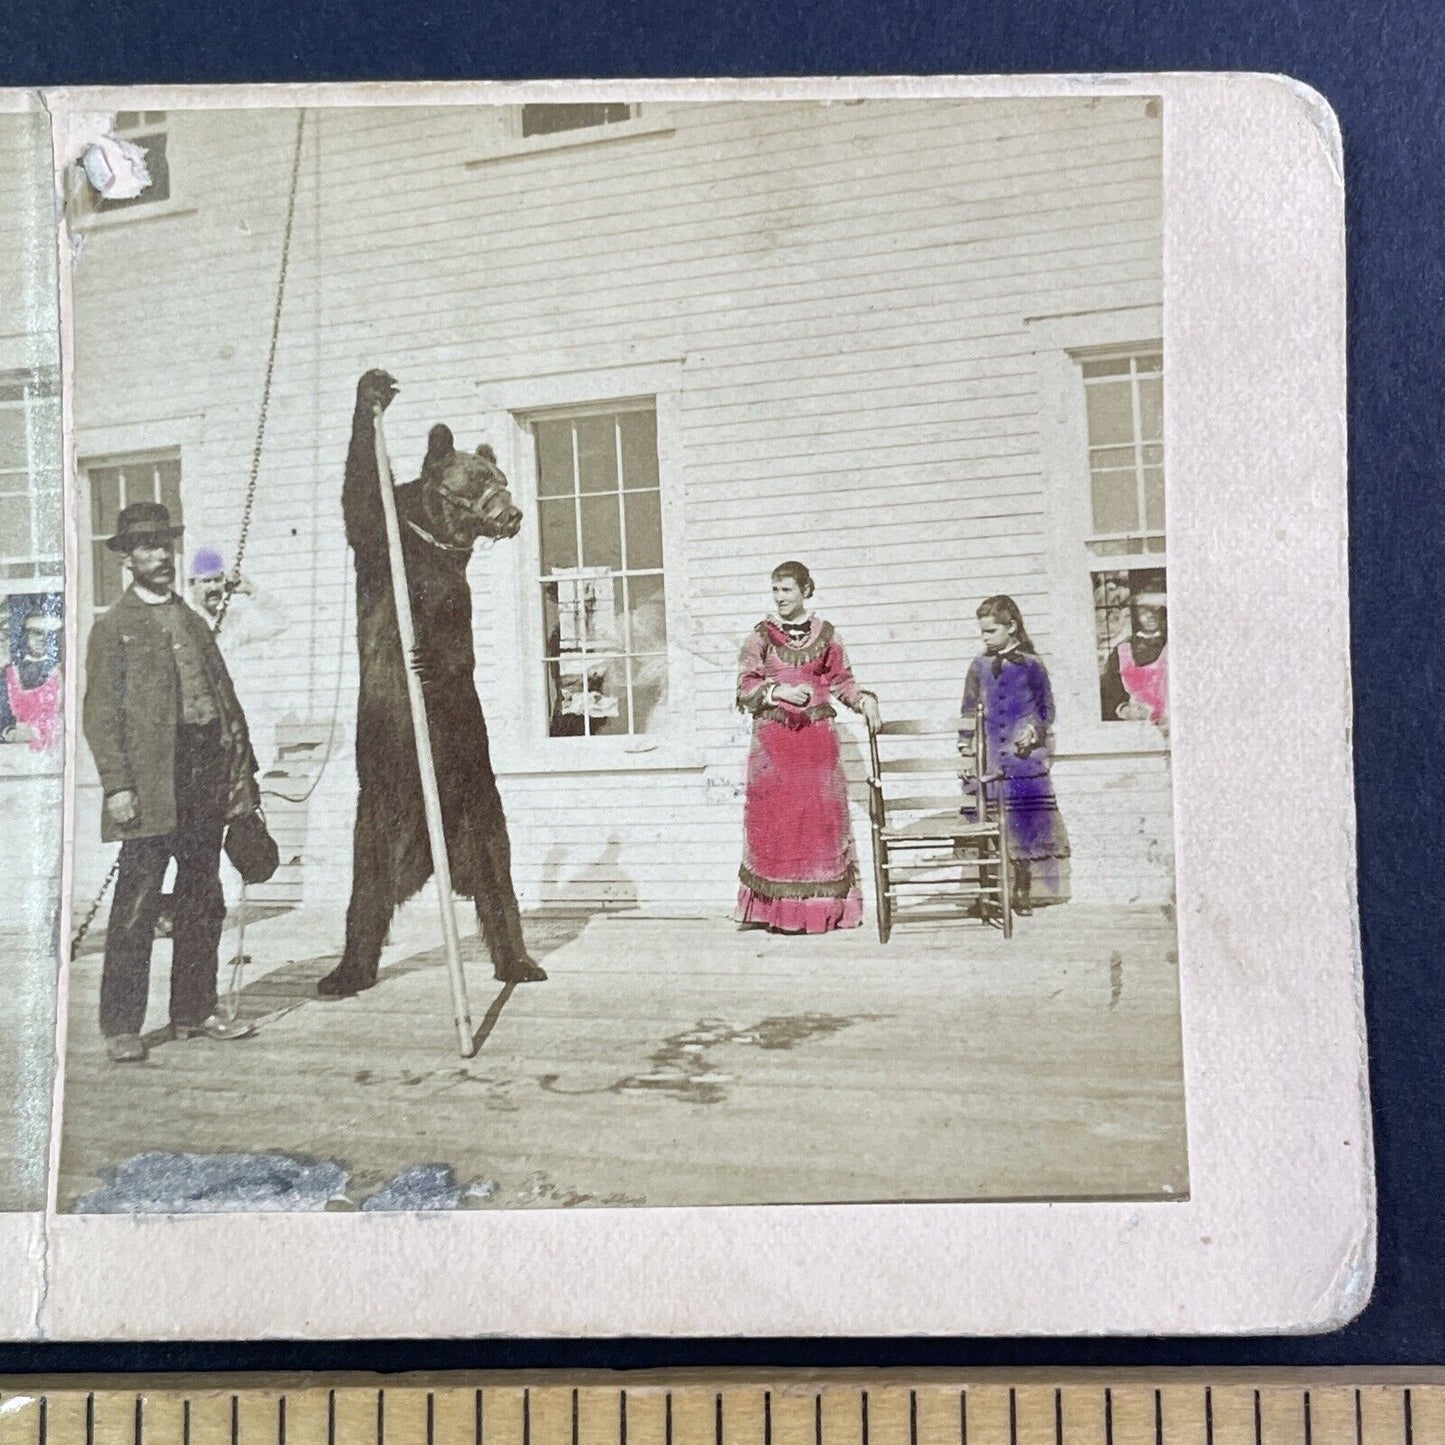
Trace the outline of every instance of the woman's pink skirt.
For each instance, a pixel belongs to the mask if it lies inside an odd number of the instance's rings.
[[[750,753],[744,816],[744,850],[735,920],[786,932],[816,933],[861,926],[863,906],[849,819],[847,786],[833,724],[827,718],[794,726],[764,718],[756,724]]]

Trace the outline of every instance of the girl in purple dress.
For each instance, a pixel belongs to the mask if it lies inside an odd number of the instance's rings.
[[[1067,901],[1066,861],[1071,851],[1050,776],[1055,708],[1047,669],[1034,650],[1017,604],[1008,595],[985,598],[976,611],[985,650],[968,668],[961,713],[970,718],[981,701],[983,705],[987,772],[1001,776],[1001,796],[1008,829],[1015,912],[1028,915],[1034,905]]]

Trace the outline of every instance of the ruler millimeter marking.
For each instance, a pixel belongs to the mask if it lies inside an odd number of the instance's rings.
[[[1183,1372],[1152,1382],[1147,1376],[1034,1378],[1016,1383],[993,1377],[956,1384],[896,1382],[885,1377],[863,1384],[781,1376],[618,1385],[426,1383],[269,1386],[207,1379],[84,1385],[0,1381],[0,1445],[1445,1445],[1445,1377],[1424,1371],[1419,1382],[1351,1382],[1346,1378],[1240,1380],[1202,1372],[1196,1381]]]

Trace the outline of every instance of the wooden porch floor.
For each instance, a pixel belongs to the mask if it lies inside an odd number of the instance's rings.
[[[337,1162],[342,1185],[300,1207],[353,1208],[410,1166],[441,1163],[442,1203],[471,1207],[728,1204],[872,1200],[1184,1197],[1187,1181],[1174,925],[1157,909],[1093,910],[1071,905],[1021,920],[1012,943],[978,924],[902,925],[883,947],[872,928],[801,940],[739,930],[724,919],[654,919],[637,916],[528,917],[527,934],[551,981],[502,991],[481,962],[468,975],[481,1046],[474,1059],[459,1057],[432,910],[418,902],[399,918],[378,987],[355,999],[325,1004],[311,996],[314,981],[335,962],[340,916],[304,909],[250,925],[243,1013],[261,1022],[257,1038],[237,1043],[164,1043],[143,1066],[109,1065],[95,1023],[100,958],[92,951],[73,965],[59,1208],[146,1207],[143,1198],[90,1193],[149,1150],[196,1157],[263,1153]],[[149,1026],[166,1021],[167,947],[158,944]],[[191,1207],[228,1207],[199,1183]]]

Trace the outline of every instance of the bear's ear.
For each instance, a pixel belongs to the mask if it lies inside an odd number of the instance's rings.
[[[424,466],[430,466],[444,459],[454,451],[454,438],[450,428],[444,424],[438,423],[431,428],[428,435],[428,444]]]
[[[481,443],[476,449],[476,455],[485,461],[495,466],[497,463],[496,455],[492,446],[486,443]]]

